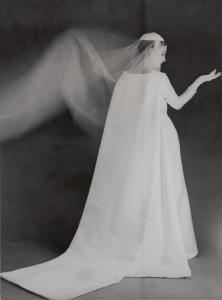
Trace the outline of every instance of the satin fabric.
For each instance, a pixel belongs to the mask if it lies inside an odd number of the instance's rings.
[[[182,167],[178,137],[175,129],[167,114],[167,102],[172,105],[179,100],[166,75],[158,70],[147,74],[133,74],[125,71],[116,84],[110,104],[107,116],[92,182],[82,217],[76,233],[67,251],[53,260],[33,266],[1,274],[2,277],[28,290],[50,299],[67,300],[105,286],[119,282],[123,277],[166,277],[170,278],[191,277],[191,271],[188,264],[188,258],[194,257],[198,253],[193,227],[188,197]]]

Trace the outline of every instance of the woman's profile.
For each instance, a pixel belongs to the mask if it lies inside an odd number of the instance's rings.
[[[0,274],[3,278],[26,289],[49,299],[70,299],[102,287],[119,282],[123,277],[159,277],[172,278],[191,277],[191,271],[187,261],[198,254],[189,201],[181,160],[179,139],[175,128],[167,113],[167,105],[180,110],[195,94],[199,86],[205,82],[218,78],[222,74],[214,71],[207,75],[202,75],[195,80],[181,96],[177,95],[167,75],[161,71],[161,66],[165,61],[167,46],[162,37],[156,33],[146,33],[133,43],[119,50],[104,52],[100,57],[93,45],[87,42],[89,53],[94,53],[91,63],[100,61],[100,72],[108,82],[116,82],[106,117],[101,143],[87,200],[78,229],[68,249],[61,255],[47,262]],[[71,97],[72,93],[68,86],[73,70],[69,69],[63,81],[67,98]],[[81,114],[83,110],[80,102],[75,108]],[[94,121],[93,108],[90,112]]]

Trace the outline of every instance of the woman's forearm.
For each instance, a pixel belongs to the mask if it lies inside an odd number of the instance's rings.
[[[179,96],[180,108],[190,100],[191,100],[194,95],[196,94],[197,90],[202,83],[205,82],[200,78],[202,77],[198,77],[185,91],[184,93]]]
[[[199,76],[187,89],[183,94],[179,96],[180,104],[180,108],[190,100],[191,100],[194,95],[196,94],[197,90],[198,89],[200,85],[204,83],[215,79],[221,76],[221,72],[216,72],[216,69],[214,70],[208,74]]]

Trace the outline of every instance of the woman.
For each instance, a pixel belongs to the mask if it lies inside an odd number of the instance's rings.
[[[193,227],[189,203],[182,167],[177,133],[167,114],[167,104],[178,110],[192,98],[201,84],[219,77],[221,73],[212,72],[208,75],[203,75],[196,79],[182,95],[178,96],[174,90],[166,74],[160,71],[162,63],[164,62],[167,48],[162,37],[155,33],[149,33],[144,35],[137,41],[119,51],[106,52],[103,56],[104,63],[103,70],[106,78],[118,78],[109,107],[95,169],[90,189],[82,217],[77,232],[67,251],[55,259],[41,264],[1,274],[2,277],[26,289],[50,299],[69,299],[91,291],[117,282],[126,277],[166,277],[171,278],[190,277],[191,273],[188,263],[188,259],[196,256],[198,252]]]

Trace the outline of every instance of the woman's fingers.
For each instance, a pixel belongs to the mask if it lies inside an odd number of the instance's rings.
[[[221,76],[221,72],[217,72],[219,73],[215,74],[215,78],[217,78]]]
[[[217,74],[216,69],[213,70],[213,71],[209,73],[208,78],[210,80],[216,79],[217,78],[221,76],[221,72],[218,72]]]
[[[221,76],[221,72],[217,72],[217,71],[215,68],[214,70],[210,72],[211,73],[205,75],[201,75],[200,77],[203,83],[204,82],[205,82],[213,80]]]

